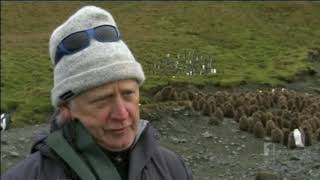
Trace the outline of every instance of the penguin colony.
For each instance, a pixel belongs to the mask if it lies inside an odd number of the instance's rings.
[[[320,96],[284,89],[277,89],[239,92],[216,91],[213,93],[204,93],[198,90],[189,90],[189,88],[179,89],[172,86],[166,86],[155,94],[154,99],[158,101],[179,101],[178,105],[185,105],[188,109],[199,112],[203,115],[210,117],[209,124],[218,125],[226,118],[230,118],[239,123],[239,129],[251,133],[258,138],[264,138],[267,136],[271,138],[272,142],[280,143],[290,148],[295,148],[295,144],[292,131],[298,128],[303,131],[305,139],[305,146],[310,146],[316,141],[320,141]]]

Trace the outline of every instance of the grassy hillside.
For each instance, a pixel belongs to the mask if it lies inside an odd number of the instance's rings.
[[[147,80],[142,89],[146,90],[157,85],[165,84],[170,80],[192,82],[198,84],[212,84],[224,86],[237,85],[241,83],[250,83],[280,85],[294,79],[295,75],[307,69],[309,65],[306,59],[307,50],[314,47],[320,47],[320,4],[308,2],[150,2],[96,2],[90,3],[107,9],[113,14],[125,41],[136,57],[142,63],[147,75]],[[47,121],[48,114],[52,111],[50,100],[50,91],[52,87],[52,67],[48,54],[48,40],[52,31],[68,17],[87,2],[1,2],[1,111],[13,111],[14,126]],[[210,69],[202,70],[202,66],[211,63]],[[217,74],[209,73],[212,68],[217,69]],[[186,74],[193,70],[192,77]],[[174,68],[177,60],[178,62],[177,69]]]

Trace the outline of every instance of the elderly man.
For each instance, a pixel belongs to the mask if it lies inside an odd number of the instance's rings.
[[[100,8],[93,6],[87,6],[80,9],[54,31],[51,36],[49,45],[50,57],[54,66],[54,86],[51,93],[52,103],[57,110],[53,117],[53,124],[50,134],[38,140],[33,147],[32,154],[5,173],[2,177],[3,180],[14,179],[32,180],[36,179],[51,180],[64,179],[101,180],[105,179],[112,180],[185,180],[192,179],[191,173],[181,158],[174,153],[160,146],[157,140],[157,131],[145,120],[141,120],[139,114],[139,87],[144,82],[145,78],[141,65],[137,62],[126,45],[121,39],[121,35],[111,14]]]

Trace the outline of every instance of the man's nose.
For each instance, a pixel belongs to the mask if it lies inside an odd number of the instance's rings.
[[[118,99],[117,99],[113,107],[111,115],[111,118],[117,120],[124,120],[128,118],[128,112],[124,101],[120,98]]]

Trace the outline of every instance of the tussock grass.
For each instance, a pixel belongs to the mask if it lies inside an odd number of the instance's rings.
[[[188,82],[201,85],[212,84],[224,86],[235,86],[243,83],[264,84],[275,86],[283,84],[292,79],[300,72],[306,70],[310,65],[306,60],[308,48],[320,47],[320,25],[318,21],[320,17],[320,4],[316,2],[96,2],[1,2],[1,111],[13,111],[14,126],[22,126],[26,124],[44,122],[52,110],[50,102],[50,91],[52,87],[52,67],[48,54],[48,42],[51,32],[68,17],[83,5],[92,4],[108,9],[113,14],[125,41],[136,57],[142,64],[146,72],[150,72],[155,63],[165,62],[167,53],[175,55],[188,51],[205,56],[211,56],[215,58],[214,64],[218,73],[214,75],[202,76],[198,75],[192,76],[181,75],[176,77],[159,75],[147,74],[147,81],[143,87],[145,91],[156,86],[167,84],[169,81]]]

